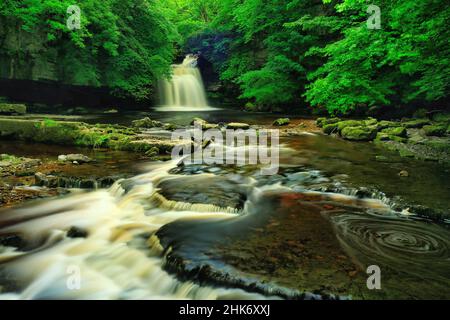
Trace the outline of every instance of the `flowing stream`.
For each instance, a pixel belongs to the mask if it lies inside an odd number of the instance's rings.
[[[257,166],[218,166],[198,165],[180,166],[177,161],[147,164],[143,174],[116,182],[111,188],[33,202],[24,206],[0,212],[0,274],[0,299],[256,299],[277,298],[308,299],[331,298],[450,298],[450,233],[447,222],[437,223],[414,215],[407,209],[393,211],[394,195],[402,195],[406,202],[415,197],[414,190],[405,189],[401,192],[399,186],[412,184],[400,181],[389,189],[390,179],[370,173],[382,169],[382,164],[365,161],[364,157],[379,151],[368,145],[366,150],[353,150],[353,167],[345,163],[349,160],[348,144],[341,145],[326,137],[306,134],[292,140],[285,139],[281,147],[281,164],[279,174],[272,176],[262,176]],[[424,189],[431,189],[441,201],[436,207],[448,209],[448,198],[444,197],[448,172],[437,166],[398,162],[384,167],[402,166],[426,176],[430,184]],[[365,270],[370,265],[379,265],[382,271],[382,290],[374,292],[367,289]],[[362,163],[367,167],[367,172],[353,172]],[[322,144],[330,143],[332,148],[313,149]],[[74,228],[86,232],[82,234],[73,233]]]

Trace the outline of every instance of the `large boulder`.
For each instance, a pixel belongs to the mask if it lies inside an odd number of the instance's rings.
[[[341,136],[345,139],[347,140],[358,141],[370,141],[376,138],[377,130],[375,127],[368,127],[370,126],[363,127],[361,126],[357,127],[353,127],[347,126],[349,127],[344,127],[341,132]]]
[[[27,110],[26,105],[22,104],[16,104],[0,103],[0,114],[4,114],[8,115],[17,114],[21,115],[26,113]]]

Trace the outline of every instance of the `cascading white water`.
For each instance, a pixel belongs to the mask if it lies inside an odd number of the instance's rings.
[[[208,104],[204,85],[200,71],[197,67],[198,56],[190,54],[185,57],[185,58],[182,64],[172,66],[173,74],[170,79],[161,79],[159,82],[159,93],[162,107],[157,109],[161,111],[195,111],[212,109]]]
[[[29,251],[22,251],[9,247],[0,246],[0,264],[3,272],[9,275],[10,279],[15,279],[22,285],[19,290],[11,292],[0,290],[0,300],[5,299],[264,299],[262,295],[246,292],[240,289],[228,289],[216,287],[201,286],[190,281],[182,282],[163,270],[164,259],[159,241],[155,236],[139,238],[140,234],[153,234],[164,225],[181,218],[199,219],[211,216],[232,219],[237,214],[204,210],[203,212],[193,211],[186,207],[185,210],[166,210],[152,204],[159,201],[155,185],[162,179],[170,178],[169,170],[177,166],[177,161],[171,161],[164,164],[152,166],[150,172],[130,179],[131,189],[127,193],[118,181],[110,189],[74,195],[25,208],[3,213],[0,218],[0,225],[7,226],[0,231],[6,234],[19,234],[36,248]],[[89,232],[88,238],[68,238],[66,230],[75,225]],[[79,276],[80,284],[78,288],[71,288],[72,276]]]

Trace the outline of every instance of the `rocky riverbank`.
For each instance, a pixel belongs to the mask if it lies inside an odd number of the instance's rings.
[[[318,118],[316,122],[318,127],[320,127],[324,133],[345,139],[351,141],[369,141],[393,151],[397,151],[402,157],[410,157],[420,160],[437,161],[443,163],[450,164],[450,113],[435,113],[426,118],[404,119],[397,121],[378,120],[373,118],[354,120],[345,120],[338,118]]]

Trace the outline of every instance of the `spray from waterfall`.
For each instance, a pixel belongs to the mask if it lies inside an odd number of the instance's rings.
[[[192,111],[209,110],[213,109],[208,104],[205,88],[200,71],[197,66],[198,60],[198,55],[188,54],[181,64],[172,66],[172,77],[169,79],[161,79],[159,82],[159,92],[161,103],[161,107],[158,108],[159,111]]]

